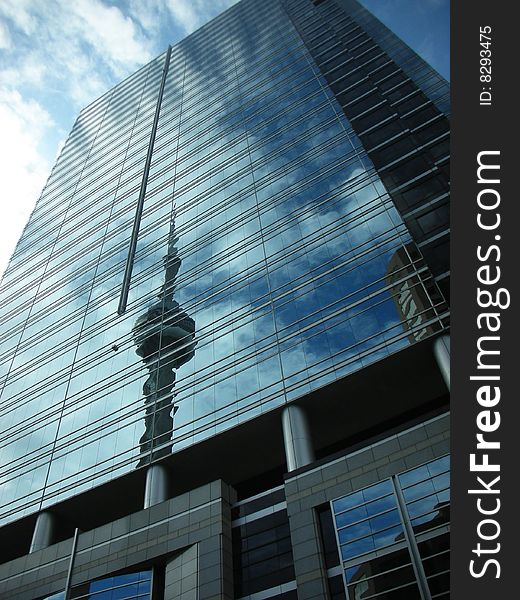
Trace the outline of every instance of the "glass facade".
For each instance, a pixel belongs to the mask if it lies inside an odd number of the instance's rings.
[[[292,547],[289,521],[283,485],[251,499],[244,500],[236,504],[231,515],[234,517],[232,532],[233,538],[233,556],[234,590],[236,598],[248,597],[253,594],[269,590],[269,597],[296,597]]]
[[[449,85],[430,66],[354,0],[340,0],[336,2],[304,3],[286,0],[292,20],[366,150],[389,194],[447,298],[449,292],[449,123]]]
[[[144,572],[129,573],[106,578],[93,581],[84,585],[73,587],[70,594],[70,599],[95,600],[151,600],[152,575],[152,571],[142,571]]]
[[[353,493],[332,502],[332,509],[348,599],[389,598],[404,599],[449,598],[449,532],[450,516],[449,457],[446,456],[364,489]]]
[[[403,44],[361,11],[358,23],[344,11],[349,3],[269,0],[244,0],[138,71],[81,112],[26,227],[1,284],[0,409],[0,524],[15,520],[171,454],[297,398],[446,328],[448,311],[437,284],[445,280],[446,266],[439,244],[444,240],[447,187],[445,164],[444,82]],[[125,280],[129,284],[127,301],[121,305]]]

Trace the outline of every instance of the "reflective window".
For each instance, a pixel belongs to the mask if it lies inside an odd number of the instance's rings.
[[[349,598],[368,598],[382,594],[386,598],[421,598],[415,572],[429,587],[433,597],[449,597],[449,457],[446,456],[334,501],[331,504],[337,539],[344,572],[344,581]],[[413,562],[416,551],[421,559],[420,566]],[[328,556],[333,556],[329,549]]]
[[[0,524],[43,509],[256,417],[441,331],[446,307],[427,270],[428,262],[440,271],[446,260],[446,245],[430,243],[420,255],[413,237],[419,230],[424,236],[447,230],[438,213],[408,218],[405,213],[446,193],[445,165],[438,164],[447,151],[438,105],[446,99],[443,83],[396,40],[385,42],[386,30],[364,13],[347,14],[334,2],[243,1],[172,48],[148,177],[142,180],[166,54],[160,55],[81,112],[20,241],[2,285],[0,359]],[[385,491],[377,498],[364,498],[352,507],[357,527],[343,533],[349,547],[381,549],[400,533]],[[117,312],[141,183],[145,194],[126,312]],[[423,154],[395,165],[391,173],[378,173],[381,163],[400,159],[410,146],[402,140],[380,146],[408,128],[407,137]],[[399,118],[396,113],[398,85],[411,98],[427,97],[430,104]],[[417,527],[424,525],[430,507],[418,497],[414,515]]]
[[[235,595],[241,597],[256,593],[293,580],[294,572],[292,548],[288,516],[286,510],[278,510],[271,514],[248,521],[244,524],[233,527],[233,556]],[[270,495],[267,498],[274,502],[275,497]]]
[[[71,591],[71,598],[75,599],[96,600],[147,600],[151,599],[151,571],[145,571],[143,572],[131,573],[119,575],[93,581],[89,583],[73,587]]]

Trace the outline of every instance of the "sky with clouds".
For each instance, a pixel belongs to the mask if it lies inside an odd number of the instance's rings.
[[[163,51],[169,43],[175,43],[236,2],[229,0],[0,0],[0,177],[2,184],[0,195],[0,274],[4,271],[18,239],[77,115],[82,108]],[[390,27],[445,76],[449,78],[449,0],[362,0],[363,4]]]

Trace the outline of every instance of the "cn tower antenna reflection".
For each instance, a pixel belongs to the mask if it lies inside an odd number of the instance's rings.
[[[175,221],[176,215],[174,206],[168,238],[168,250],[164,260],[165,274],[164,283],[158,296],[159,301],[150,306],[137,320],[133,328],[133,337],[137,353],[142,359],[150,373],[143,386],[146,410],[145,419],[145,431],[140,440],[140,458],[137,467],[146,465],[171,453],[173,434],[173,420],[178,407],[174,405],[176,375],[174,371],[193,358],[195,351],[195,321],[185,312],[174,299],[176,280],[181,264],[176,245],[178,241],[175,229]]]

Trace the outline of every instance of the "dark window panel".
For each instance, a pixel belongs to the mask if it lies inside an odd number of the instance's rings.
[[[421,251],[424,256],[426,261],[434,275],[440,274],[449,269],[449,236],[443,236],[443,238],[425,246],[421,247]]]
[[[419,551],[422,558],[425,559],[441,552],[449,551],[450,547],[450,533],[446,533],[441,535],[422,542],[418,545]]]
[[[354,72],[347,76],[345,76],[338,80],[336,80],[340,78],[333,78],[328,74],[327,79],[331,88],[334,93],[338,93],[360,82],[366,76],[359,70]]]
[[[356,40],[356,44],[352,44],[349,50],[352,56],[356,58],[363,54],[363,55],[368,51],[373,49],[374,45],[373,41],[367,36],[365,37],[367,38]],[[381,50],[378,51],[381,52]]]
[[[437,166],[439,171],[443,174],[447,181],[451,180],[450,179],[450,164],[449,160],[441,162]]]
[[[388,58],[385,54],[376,58],[372,58],[367,61],[366,57],[360,57],[357,62],[361,65],[363,70],[366,74],[370,74],[374,71],[388,62]]]
[[[372,576],[379,575],[406,565],[410,564],[411,560],[409,553],[407,549],[402,549],[368,561],[362,562],[355,566],[348,568],[346,572],[347,583],[352,583],[360,579],[364,576]]]
[[[446,119],[442,118],[420,129],[413,132],[413,136],[417,141],[419,145],[423,145],[449,131],[449,125]]]
[[[321,537],[322,546],[324,554],[325,564],[327,569],[331,568],[340,564],[340,560],[338,550],[331,509],[329,504],[320,509],[317,513]]]
[[[357,44],[359,40],[363,40],[364,33],[362,29],[357,25],[353,25],[352,23],[348,23],[348,24],[341,28],[337,30],[338,37],[341,37],[342,42],[348,46],[352,46]]]
[[[362,134],[361,137],[362,141],[367,148],[371,148],[380,144],[400,133],[403,131],[403,125],[397,118],[396,119],[386,122],[372,131]]]
[[[432,105],[430,105],[425,107],[418,110],[403,118],[403,122],[411,129],[415,128],[421,125],[439,115],[438,109]]]
[[[419,180],[412,183],[408,186],[398,191],[392,191],[392,198],[399,198],[404,210],[413,208],[438,196],[446,192],[447,188],[447,183],[445,178],[442,174],[438,173],[429,174]]]
[[[357,101],[349,105],[346,109],[351,119],[356,117],[366,111],[374,107],[374,106],[382,101],[381,98],[377,92],[373,92],[368,95]]]
[[[319,63],[321,67],[328,69],[330,68],[330,61],[333,57],[338,58],[343,58],[343,60],[347,60],[349,57],[348,53],[344,50],[341,44],[335,43],[333,47],[328,50],[324,52],[320,52],[319,56],[316,57],[317,62]]]
[[[384,181],[389,183],[390,187],[396,187],[420,175],[432,167],[431,162],[426,158],[424,154],[419,154],[407,158],[404,160],[384,171],[381,175]]]
[[[351,75],[349,75],[352,71],[353,66],[352,62],[348,62],[340,65],[334,69],[329,71],[326,75],[327,80],[332,82],[336,82],[340,78],[344,77],[345,78],[340,80],[345,83],[345,87],[352,85],[362,79],[363,77],[362,73],[358,73],[356,72]]]
[[[375,72],[371,73],[371,78],[375,83],[379,83],[383,79],[396,72],[400,72],[397,66],[393,63],[389,63],[389,64],[379,69]]]
[[[261,510],[279,503],[285,501],[285,492],[283,488],[251,501],[232,508],[232,519],[252,514]]]
[[[364,131],[364,130],[374,126],[387,118],[392,116],[394,112],[392,108],[385,104],[378,107],[368,114],[362,116],[355,121],[355,130],[358,131]]]
[[[370,48],[370,44],[368,42],[356,50],[352,50],[351,53],[355,58],[358,64],[363,64],[374,58],[382,53],[381,49],[378,47],[374,47]]]
[[[343,64],[350,59],[344,52],[333,59],[329,60],[325,65],[323,65],[322,71],[327,74],[334,71],[337,67]]]
[[[379,82],[378,87],[381,91],[386,92],[384,91],[390,90],[400,83],[404,82],[407,79],[404,73],[400,72],[395,73],[390,77],[384,80]],[[417,88],[412,84],[413,90]]]
[[[282,510],[250,522],[242,526],[247,536],[249,537],[261,532],[273,529],[280,525],[288,525],[287,511]]]
[[[372,39],[365,33],[360,33],[356,30],[353,34],[346,36],[342,36],[341,38],[347,48],[351,49],[356,47],[366,41],[370,41]]]
[[[412,584],[405,587],[386,592],[384,595],[384,600],[420,600],[421,596],[418,588],[416,584]]]
[[[292,590],[276,596],[271,596],[269,600],[296,600],[298,599],[297,592],[296,590]]]
[[[238,589],[235,589],[235,593],[238,597],[251,594],[294,580],[295,575],[293,566],[283,569],[269,572],[257,578],[244,581]]]
[[[450,155],[450,142],[449,138],[445,138],[439,141],[432,145],[427,148],[428,152],[434,161],[444,158]]]
[[[345,588],[342,576],[331,577],[328,581],[329,589],[331,600],[346,600]]]
[[[414,109],[418,108],[428,102],[428,100],[422,94],[418,93],[406,99],[395,104],[396,109],[400,115],[404,115]]]
[[[445,572],[434,575],[428,578],[427,582],[431,592],[432,596],[436,597],[441,594],[449,592],[450,588],[450,572]],[[448,568],[449,570],[449,563]]]
[[[355,598],[361,596],[370,596],[376,594],[381,594],[390,590],[415,582],[415,575],[411,564],[385,573],[384,574],[373,577],[370,568],[360,576],[361,581],[358,583],[353,583],[348,586],[350,594]]]
[[[402,156],[416,149],[416,146],[410,136],[405,136],[395,141],[390,144],[378,149],[370,151],[369,155],[371,159],[378,168],[388,164],[398,159]]]
[[[340,104],[344,105],[356,99],[365,93],[370,91],[374,89],[372,84],[367,81],[363,81],[354,87],[344,91],[337,95],[337,99]]]
[[[337,40],[336,40],[328,35],[326,39],[319,43],[319,52],[320,54],[328,51],[336,47],[337,45]]]
[[[449,224],[449,206],[446,204],[435,207],[434,209],[417,217],[417,220],[423,232],[427,234],[434,232],[438,229],[444,227]]]
[[[385,97],[392,103],[394,103],[398,101],[411,93],[416,89],[414,84],[411,82],[407,82],[400,85],[396,88],[389,91],[385,93]]]

